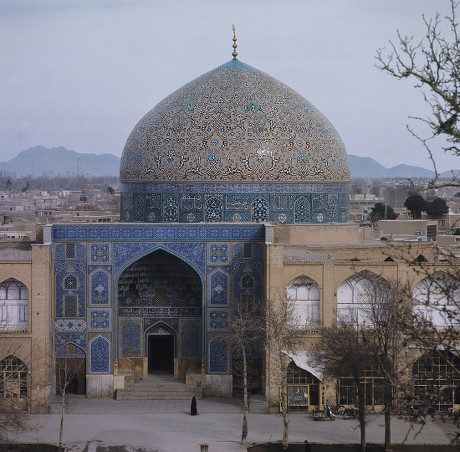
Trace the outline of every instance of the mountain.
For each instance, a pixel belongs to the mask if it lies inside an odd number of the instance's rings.
[[[389,168],[385,167],[373,159],[368,157],[361,157],[352,155],[348,155],[348,159],[350,166],[351,177],[372,178],[433,178],[434,176],[434,172],[421,167],[402,164]],[[451,175],[448,173],[447,177]]]
[[[0,171],[6,171],[11,173],[15,173],[17,177],[33,175],[35,177],[44,175],[49,176],[76,176],[76,174],[90,176],[119,176],[119,169],[120,159],[112,154],[100,154],[80,153],[69,150],[63,147],[56,147],[49,149],[42,146],[37,146],[21,152],[15,157],[9,161],[0,163]]]
[[[40,146],[36,146],[20,153],[9,161],[0,163],[0,171],[15,173],[17,177],[32,175],[36,177],[44,175],[55,176],[79,175],[96,176],[119,176],[120,159],[112,154],[103,154],[81,153],[69,150],[63,147],[57,147],[50,149]],[[348,155],[351,173],[351,177],[362,178],[434,178],[434,172],[421,167],[401,164],[388,169],[372,158]],[[452,178],[452,171],[441,173],[440,177]],[[459,176],[460,170],[453,170]]]

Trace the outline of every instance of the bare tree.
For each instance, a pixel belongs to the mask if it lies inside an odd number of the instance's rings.
[[[355,385],[360,431],[361,452],[365,451],[367,442],[366,437],[365,396],[364,385],[362,375],[365,368],[375,363],[375,359],[368,341],[366,341],[367,333],[363,330],[363,326],[355,322],[350,318],[339,316],[336,325],[321,327],[321,340],[317,347],[316,359],[318,363],[324,365],[324,374],[337,379],[341,377],[352,377]]]
[[[264,337],[263,312],[263,308],[261,302],[252,297],[248,297],[244,295],[237,299],[233,300],[229,318],[229,326],[223,338],[229,346],[233,356],[232,365],[232,370],[234,375],[241,383],[241,388],[243,392],[243,406],[244,412],[242,430],[242,444],[246,444],[248,432],[249,394],[251,389],[258,385],[258,381],[254,379],[254,375],[258,372],[253,372],[252,365],[253,361],[251,357],[253,350],[262,350]]]
[[[429,187],[446,185],[436,183],[439,176],[433,154],[428,142],[440,134],[448,142],[442,149],[460,156],[460,39],[456,14],[459,3],[457,0],[450,0],[450,14],[443,18],[438,12],[434,18],[428,19],[423,15],[423,20],[426,27],[426,37],[418,42],[413,36],[409,37],[405,36],[398,30],[396,41],[390,40],[390,48],[388,53],[384,53],[386,49],[379,49],[376,56],[378,68],[396,78],[414,80],[415,88],[420,89],[425,101],[431,109],[431,113],[426,117],[413,116],[412,118],[427,124],[431,132],[430,136],[422,138],[410,128],[408,128],[412,135],[421,141],[427,151],[432,162],[435,173],[435,179],[430,183]],[[448,185],[460,185],[460,181],[457,174],[455,180]],[[449,31],[445,33],[442,29],[444,24],[448,25]]]
[[[68,404],[69,396],[77,391],[76,384],[77,386],[77,377],[82,365],[82,361],[66,357],[56,359],[56,388],[57,392],[61,397],[61,414],[59,434],[59,452],[63,452],[64,450],[63,442],[64,428],[64,419]]]
[[[364,310],[363,342],[366,343],[377,362],[383,377],[383,394],[385,425],[385,439],[384,443],[385,451],[391,451],[391,420],[396,396],[405,385],[407,372],[406,364],[402,358],[407,345],[406,337],[400,327],[402,319],[408,318],[410,310],[405,298],[401,296],[397,283],[391,285],[382,279],[367,285],[363,295],[368,301]]]
[[[303,332],[294,315],[294,307],[293,303],[290,299],[286,298],[281,300],[271,301],[267,307],[265,326],[266,343],[273,360],[272,364],[278,373],[280,382],[280,406],[283,423],[283,449],[287,449],[289,444],[289,429],[288,406],[287,381],[287,368],[290,361],[286,353],[295,351]]]
[[[23,356],[25,351],[19,342],[12,340],[11,337],[0,337],[0,349],[2,353],[0,357],[0,448],[11,443],[11,434],[17,434],[23,432],[32,431],[37,428],[36,424],[30,420],[29,413],[32,402],[30,380],[31,382],[31,374],[25,362],[17,356]],[[29,358],[29,352],[26,357]]]

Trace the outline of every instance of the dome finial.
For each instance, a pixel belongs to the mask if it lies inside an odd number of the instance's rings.
[[[232,25],[233,35],[233,46],[232,44],[233,49],[234,49],[232,53],[233,59],[237,59],[236,58],[238,54],[236,51],[237,47],[236,40],[237,42],[236,34],[236,30],[234,25]]]

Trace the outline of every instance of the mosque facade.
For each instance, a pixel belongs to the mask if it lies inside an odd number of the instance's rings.
[[[197,78],[163,100],[141,119],[129,136],[120,163],[120,177],[122,185],[121,222],[114,224],[56,224],[44,226],[41,244],[32,245],[31,250],[0,260],[1,297],[12,306],[27,306],[18,332],[19,317],[3,335],[25,345],[1,359],[18,359],[26,369],[37,369],[22,382],[36,398],[55,392],[59,362],[70,359],[81,370],[74,390],[90,397],[111,397],[115,391],[152,373],[165,372],[202,387],[205,395],[231,395],[233,390],[232,355],[223,338],[228,330],[232,304],[243,297],[265,305],[288,298],[296,302],[298,316],[306,326],[301,350],[285,354],[290,360],[290,408],[309,409],[322,405],[326,396],[342,389],[334,384],[326,384],[308,361],[307,348],[319,338],[319,325],[332,323],[341,309],[357,309],[354,295],[363,281],[407,279],[415,290],[427,282],[401,256],[400,249],[391,248],[382,243],[371,245],[360,241],[358,226],[349,222],[349,169],[345,148],[336,130],[314,105],[282,83],[236,58],[235,52],[232,60]],[[251,357],[260,364],[262,387],[270,410],[278,408],[280,379],[269,350],[253,348]],[[409,251],[433,263],[436,259],[436,247],[431,243],[415,243]],[[45,360],[36,363],[35,344],[42,344]],[[377,389],[369,398],[370,405],[381,405]],[[8,301],[9,284],[18,292],[13,301]],[[436,264],[432,273],[442,271],[442,264]],[[49,373],[51,377],[47,384],[39,384]]]

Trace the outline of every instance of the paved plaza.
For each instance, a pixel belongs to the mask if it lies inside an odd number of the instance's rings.
[[[190,416],[190,403],[186,401],[149,400],[141,401],[120,401],[104,399],[90,399],[75,397],[70,399],[64,427],[64,443],[70,452],[152,452],[199,452],[201,443],[209,443],[209,452],[243,452],[247,450],[240,443],[242,416],[240,406],[233,399],[217,399],[209,398],[198,401],[199,416]],[[315,422],[306,413],[290,413],[290,442],[303,442],[306,438],[312,443],[359,443],[360,433],[355,420],[344,420],[339,415],[334,422],[328,421]],[[281,441],[283,429],[281,415],[267,414],[250,414],[248,443]],[[36,442],[58,444],[60,415],[57,411],[60,406],[56,403],[52,414],[32,416],[37,425],[37,430],[20,435],[17,439],[29,443]],[[407,444],[449,444],[455,429],[450,420],[445,423],[429,420],[421,432],[414,439],[414,431],[408,433]],[[369,443],[382,443],[384,438],[383,415],[370,413],[367,435]],[[395,443],[402,442],[410,429],[410,423],[394,418],[392,425],[392,436]]]

